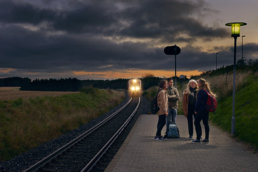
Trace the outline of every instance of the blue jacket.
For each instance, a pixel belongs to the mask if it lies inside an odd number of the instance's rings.
[[[206,105],[207,100],[208,98],[208,94],[202,89],[198,91],[196,104],[195,107],[195,111],[198,113],[207,112]]]

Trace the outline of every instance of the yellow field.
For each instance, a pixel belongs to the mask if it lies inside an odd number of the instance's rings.
[[[58,96],[68,94],[80,93],[78,92],[71,92],[53,91],[21,91],[20,92],[19,87],[0,87],[0,100],[11,100],[19,98],[30,98],[34,97],[51,96]]]

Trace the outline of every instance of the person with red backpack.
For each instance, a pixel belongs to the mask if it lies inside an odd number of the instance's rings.
[[[201,78],[198,80],[198,84],[199,90],[197,95],[197,99],[195,107],[195,123],[194,121],[197,136],[196,140],[193,140],[193,142],[197,142],[197,143],[201,141],[202,131],[200,123],[202,120],[205,128],[205,139],[201,142],[209,142],[209,112],[214,111],[215,111],[217,103],[215,97],[217,96],[211,91],[209,83],[205,80],[206,79]]]

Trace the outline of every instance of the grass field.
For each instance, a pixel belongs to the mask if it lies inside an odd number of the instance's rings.
[[[20,92],[19,87],[0,87],[0,100],[11,100],[19,98],[23,98],[24,99],[36,97],[49,96],[58,96],[68,94],[73,94],[77,92],[70,92],[46,91],[21,91]],[[78,91],[77,93],[79,93]]]
[[[70,94],[59,96],[41,96],[41,97],[21,98],[10,100],[0,100],[0,161],[8,160],[21,153],[59,136],[68,131],[73,130],[104,113],[121,103],[125,96],[123,91],[104,90],[91,88],[83,90],[83,92]]]

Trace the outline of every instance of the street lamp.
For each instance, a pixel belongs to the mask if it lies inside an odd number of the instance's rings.
[[[226,26],[231,26],[231,29],[232,35],[230,36],[234,37],[234,58],[233,75],[233,94],[232,111],[232,115],[231,132],[232,136],[234,136],[235,132],[235,83],[236,67],[236,51],[237,37],[241,36],[240,35],[240,26],[243,26],[247,24],[248,23],[240,22],[234,22],[230,23],[227,23]]]

